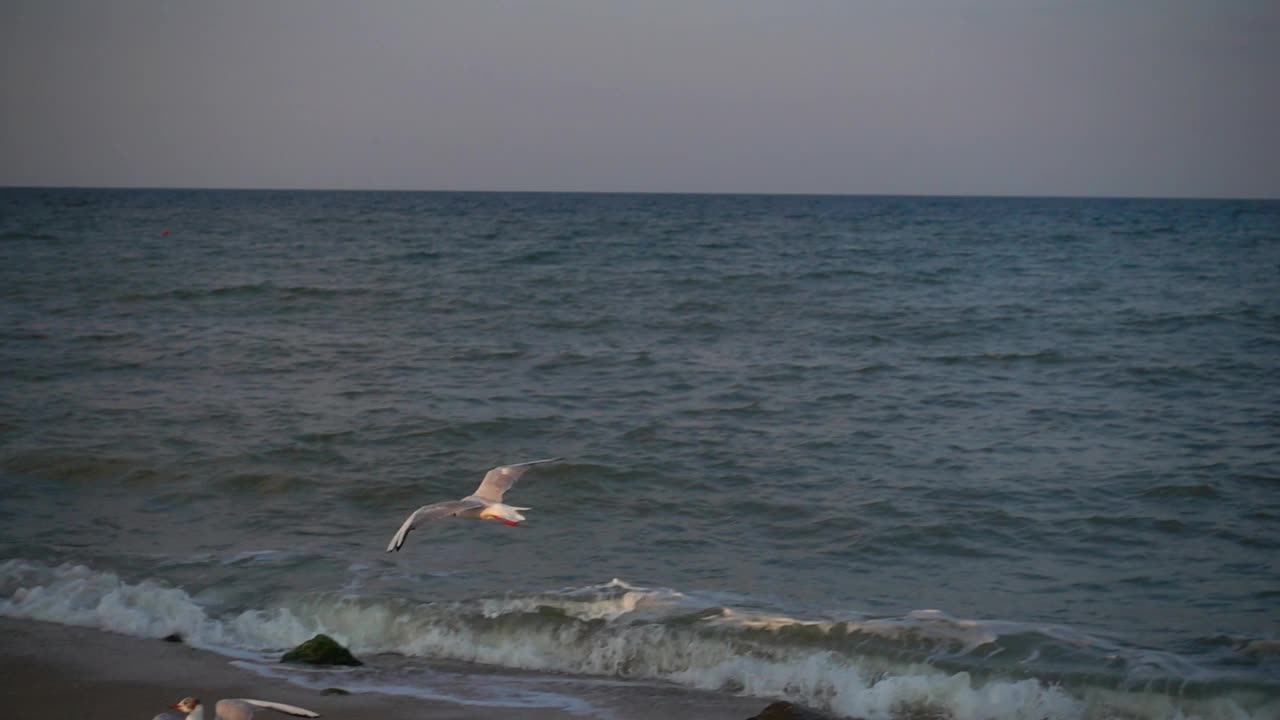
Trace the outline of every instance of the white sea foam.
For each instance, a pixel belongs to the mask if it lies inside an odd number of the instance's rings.
[[[620,579],[614,578],[608,583],[580,588],[569,588],[554,592],[520,597],[508,597],[482,600],[483,614],[490,618],[524,612],[533,612],[545,609],[558,609],[567,616],[583,620],[612,620],[625,615],[634,614],[649,610],[661,610],[677,606],[684,596],[677,592],[665,589],[652,590],[635,587]]]
[[[160,637],[177,632],[193,645],[233,653],[258,653],[290,647],[324,631],[359,654],[385,653],[476,662],[511,668],[635,679],[666,680],[697,688],[734,691],[762,697],[786,697],[844,714],[872,718],[944,717],[959,720],[1054,720],[1149,719],[1259,720],[1280,717],[1280,699],[1227,692],[1193,700],[1153,691],[1125,691],[1086,686],[1069,688],[1034,678],[982,677],[934,665],[928,651],[912,662],[900,654],[852,651],[825,642],[825,633],[857,633],[856,637],[922,640],[952,648],[969,648],[994,642],[992,626],[931,613],[889,621],[831,624],[726,610],[690,621],[662,622],[645,613],[656,608],[680,609],[685,596],[670,590],[650,590],[618,582],[539,595],[454,603],[422,604],[323,594],[305,596],[281,605],[212,617],[184,590],[148,580],[135,583],[76,564],[51,567],[19,559],[0,563],[0,615],[93,627],[144,637]],[[798,642],[787,641],[786,633],[800,633]]]
[[[205,635],[216,626],[183,590],[145,580],[137,584],[124,583],[112,573],[96,572],[82,565],[67,565],[51,568],[19,560],[10,560],[0,565],[0,587],[6,594],[0,597],[0,615],[97,628],[140,637],[160,637],[180,631],[189,636]]]

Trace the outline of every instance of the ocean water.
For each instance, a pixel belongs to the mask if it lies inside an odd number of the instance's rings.
[[[0,189],[0,614],[157,638],[170,633],[251,664],[323,630],[377,662],[344,682],[367,690],[441,696],[441,667],[633,686],[690,687],[730,696],[783,697],[862,718],[1214,718],[1280,718],[1280,202],[856,197]],[[521,527],[449,519],[415,531],[399,554],[383,550],[404,517],[419,505],[468,495],[491,466],[553,456],[566,460],[526,474],[507,501],[532,508]],[[525,692],[521,675],[479,703],[547,703],[592,716],[568,694]]]

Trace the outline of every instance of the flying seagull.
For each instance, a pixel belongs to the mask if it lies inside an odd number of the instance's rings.
[[[252,720],[258,707],[273,710],[290,715],[311,718],[319,717],[318,713],[302,708],[281,703],[250,699],[221,699],[214,705],[214,720]],[[205,720],[204,707],[198,698],[189,696],[170,707],[183,713],[188,720]]]
[[[496,520],[513,527],[526,518],[519,512],[531,508],[510,506],[502,502],[503,496],[530,467],[546,463],[559,462],[563,458],[552,458],[496,467],[488,471],[477,489],[473,494],[456,501],[447,501],[423,506],[408,516],[386,548],[387,552],[399,551],[409,532],[425,522],[448,516],[486,520]]]

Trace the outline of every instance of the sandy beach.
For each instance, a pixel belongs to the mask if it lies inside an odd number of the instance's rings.
[[[358,720],[394,720],[427,717],[460,720],[479,720],[499,717],[511,720],[555,720],[593,716],[624,720],[658,717],[746,718],[765,706],[765,701],[672,689],[632,688],[624,690],[609,688],[588,698],[590,709],[496,707],[372,693],[331,695],[239,667],[226,657],[177,643],[131,637],[90,629],[41,622],[0,619],[0,698],[6,718],[39,718],[43,720],[80,720],[101,718],[149,720],[185,695],[193,694],[208,702],[227,697],[248,697],[283,702],[311,709],[325,717]],[[267,717],[286,717],[268,712]]]
[[[374,694],[326,695],[278,679],[266,678],[235,666],[226,658],[177,643],[140,639],[90,629],[0,619],[0,697],[7,717],[52,720],[92,718],[138,718],[148,720],[185,695],[194,694],[209,702],[228,697],[248,697],[285,702],[314,710],[325,717],[390,720],[425,717],[467,719],[501,717],[540,720],[574,717],[565,713],[504,708],[499,714],[481,708]]]

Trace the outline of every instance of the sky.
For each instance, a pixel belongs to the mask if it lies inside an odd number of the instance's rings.
[[[0,185],[671,192],[1218,197],[1280,197],[1280,1],[1264,0],[153,0],[0,0]]]

